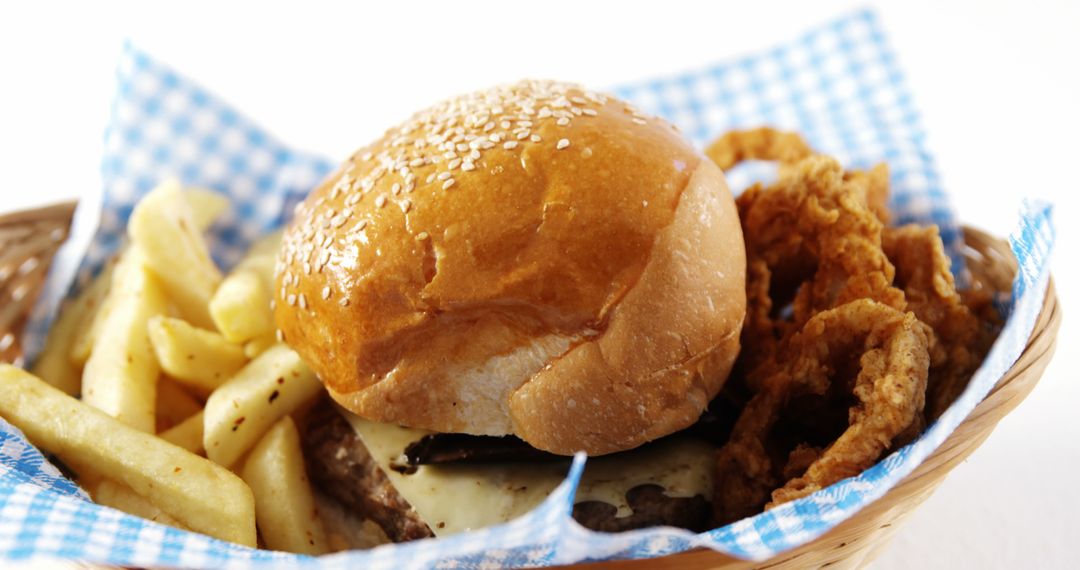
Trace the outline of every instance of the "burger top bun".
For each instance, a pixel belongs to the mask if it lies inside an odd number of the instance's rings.
[[[281,335],[312,367],[341,406],[367,419],[442,432],[518,436],[537,448],[561,454],[603,454],[632,448],[691,425],[723,384],[737,354],[745,304],[745,256],[738,216],[721,171],[664,121],[643,115],[623,101],[560,82],[528,81],[458,97],[421,112],[356,153],[301,203],[284,239],[276,272],[275,317]]]

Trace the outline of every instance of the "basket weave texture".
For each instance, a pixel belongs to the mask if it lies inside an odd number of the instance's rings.
[[[1021,356],[990,393],[927,460],[883,497],[816,540],[764,562],[752,563],[707,550],[697,550],[656,559],[594,563],[580,566],[592,569],[779,568],[860,568],[882,553],[899,526],[941,483],[952,469],[970,455],[990,434],[1000,420],[1022,402],[1038,381],[1053,354],[1061,315],[1052,279],[1035,327]],[[66,203],[44,208],[0,216],[0,362],[17,362],[21,360],[19,337],[56,251],[66,238],[75,203]],[[1017,267],[1007,242],[979,230],[965,227],[966,257],[974,286],[1009,292]]]

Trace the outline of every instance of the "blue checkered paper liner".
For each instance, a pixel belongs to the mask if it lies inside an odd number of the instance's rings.
[[[1003,332],[965,392],[949,410],[918,439],[865,472],[805,498],[701,535],[669,527],[606,535],[585,530],[570,518],[574,491],[586,457],[576,456],[566,481],[537,509],[507,524],[449,537],[314,558],[249,549],[143,520],[91,503],[77,487],[62,477],[16,429],[0,419],[0,560],[64,558],[127,566],[218,568],[480,568],[541,566],[593,560],[652,557],[703,546],[746,559],[761,560],[814,539],[882,495],[923,461],[960,423],[1018,358],[1033,328],[1045,294],[1054,235],[1049,205],[1025,202],[1010,242],[1020,264]],[[838,156],[848,166],[865,167],[884,159],[892,168],[892,208],[899,222],[937,223],[955,261],[961,237],[926,142],[920,120],[876,14],[860,10],[769,50],[708,68],[614,88],[615,93],[673,122],[700,146],[729,128],[770,124],[804,133],[816,149]],[[68,243],[59,253],[24,340],[30,358],[41,346],[47,326],[60,301],[91,277],[120,244],[128,216],[137,200],[166,176],[178,176],[183,183],[216,189],[230,196],[235,208],[209,230],[214,258],[226,268],[237,260],[256,237],[283,224],[297,203],[336,162],[290,149],[208,92],[132,46],[126,46],[118,72],[118,90],[105,140],[102,193],[82,198]],[[754,164],[729,174],[734,188],[769,175],[768,169]]]

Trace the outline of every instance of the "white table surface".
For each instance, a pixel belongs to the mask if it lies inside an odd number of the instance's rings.
[[[282,7],[197,1],[154,6],[112,2],[65,5],[0,4],[0,212],[76,197],[97,185],[101,141],[120,43],[126,36],[236,105],[282,138],[299,147],[343,157],[400,118],[447,95],[522,77],[564,78],[598,86],[689,68],[769,45],[863,4],[844,1],[691,3],[667,0],[652,5],[552,1],[526,4],[449,2],[432,5]],[[1054,272],[1065,315],[1055,359],[1035,391],[909,521],[874,568],[1074,568],[1080,488],[1073,480],[1080,469],[1080,386],[1076,320],[1071,311],[1078,287],[1076,211],[1080,160],[1080,5],[1067,2],[909,2],[881,3],[880,12],[920,108],[949,193],[963,220],[1001,235],[1010,231],[1021,196],[1035,196],[1056,202],[1059,239]],[[452,40],[475,35],[495,39],[498,48],[448,51]]]

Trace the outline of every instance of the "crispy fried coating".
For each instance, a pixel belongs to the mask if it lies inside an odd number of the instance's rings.
[[[836,361],[859,353],[860,368],[852,390],[857,402],[849,409],[850,425],[806,470],[802,476],[792,479],[772,493],[772,501],[766,508],[802,497],[847,477],[854,476],[874,464],[895,438],[909,426],[923,410],[929,367],[930,329],[909,312],[905,313],[869,300],[861,299],[818,314],[792,340],[793,362],[787,367],[793,377],[801,377],[812,386],[830,382],[832,374],[843,364]]]
[[[903,292],[891,286],[895,271],[881,248],[882,223],[865,202],[864,181],[846,180],[840,164],[830,157],[814,156],[799,162],[783,172],[778,183],[767,189],[755,185],[737,198],[737,205],[741,216],[748,261],[748,312],[743,334],[743,370],[752,371],[775,351],[778,340],[796,331],[817,312],[856,299],[872,299],[898,309],[904,308]],[[776,299],[783,303],[790,302],[793,314],[789,319],[779,314]],[[750,372],[746,380],[753,386],[756,373]]]
[[[719,452],[716,484],[718,520],[725,523],[756,513],[766,504],[768,508],[803,496],[870,467],[922,411],[929,366],[930,330],[913,315],[868,299],[858,299],[816,314],[779,349],[778,362],[739,417],[728,443]],[[784,457],[785,450],[775,448],[772,431],[795,397],[806,395],[826,397],[835,382],[849,382],[855,402],[849,409],[849,426],[812,461],[805,461],[814,450],[802,443]],[[809,464],[800,475],[784,483],[779,476],[792,473],[799,463]],[[844,377],[855,358],[859,369],[853,380]]]
[[[867,171],[855,170],[845,172],[845,181],[864,195],[867,205],[883,224],[888,224],[890,220],[890,213],[888,207],[889,185],[889,171],[886,163],[879,163]]]
[[[883,234],[883,249],[896,268],[895,284],[904,291],[909,310],[935,331],[939,344],[930,375],[927,399],[929,403],[927,414],[929,420],[936,419],[956,399],[966,386],[968,380],[981,362],[995,336],[995,327],[981,319],[967,303],[978,306],[988,303],[988,294],[971,293],[966,300],[957,291],[947,255],[936,226],[907,225],[895,228],[887,228]]]
[[[706,150],[706,155],[724,170],[729,169],[741,162],[748,160],[777,161],[781,167],[781,174],[803,159],[816,154],[800,135],[767,127],[762,127],[755,129],[729,132],[714,141]],[[845,181],[863,195],[872,212],[885,224],[889,222],[888,199],[889,172],[886,163],[881,163],[866,171],[854,170],[843,173]]]
[[[785,164],[794,163],[815,153],[797,133],[785,132],[766,127],[741,131],[730,131],[712,143],[704,153],[725,171],[738,163],[748,160],[776,161]]]
[[[709,147],[707,154],[725,169],[748,159],[779,161],[779,180],[770,186],[754,185],[737,198],[747,251],[747,316],[742,333],[742,353],[724,395],[744,405],[728,441],[718,453],[714,507],[718,522],[727,523],[811,493],[869,468],[886,452],[914,438],[955,399],[981,361],[996,334],[987,293],[958,292],[936,226],[888,228],[888,168],[882,164],[866,171],[844,171],[835,159],[815,154],[799,136],[766,128],[726,134]]]

